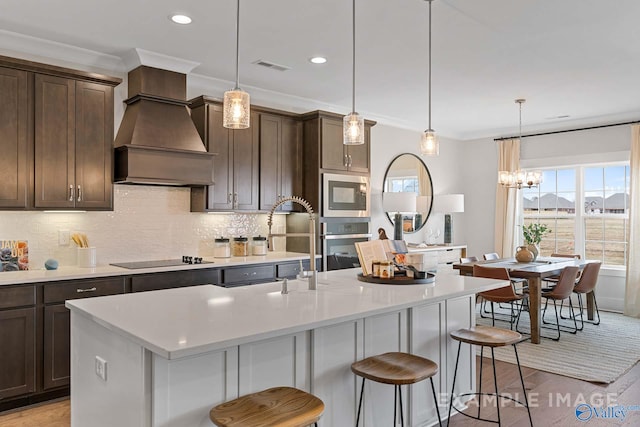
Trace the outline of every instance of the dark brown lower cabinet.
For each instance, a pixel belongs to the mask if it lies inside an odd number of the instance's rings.
[[[44,361],[43,372],[43,389],[46,390],[62,386],[69,385],[70,381],[70,312],[62,303],[44,307],[44,336],[43,357]]]
[[[0,400],[9,397],[30,393],[36,391],[36,362],[35,353],[36,331],[36,307],[12,309],[0,311]]]

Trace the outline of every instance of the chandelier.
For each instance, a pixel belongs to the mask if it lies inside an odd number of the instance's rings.
[[[515,171],[498,171],[498,183],[505,188],[515,188],[520,189],[524,187],[531,188],[538,187],[542,180],[543,176],[541,171],[528,171],[519,169]],[[522,141],[522,104],[527,101],[524,99],[516,99],[515,102],[519,104],[519,141]]]

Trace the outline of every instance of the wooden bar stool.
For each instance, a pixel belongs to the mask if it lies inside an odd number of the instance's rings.
[[[365,379],[386,384],[391,384],[395,386],[394,405],[394,426],[397,419],[397,405],[399,396],[401,426],[404,426],[401,385],[415,384],[429,377],[440,426],[442,426],[437,397],[432,377],[438,372],[438,365],[429,359],[403,352],[390,352],[363,359],[352,364],[351,369],[353,373],[363,378],[356,422],[356,427],[358,427],[364,392]]]
[[[451,398],[448,414],[449,418],[447,424],[449,425],[451,418],[451,410],[452,408],[461,414],[471,418],[483,421],[496,423],[501,426],[500,413],[500,399],[507,399],[525,406],[527,410],[531,427],[533,426],[529,405],[521,368],[517,351],[516,344],[522,341],[522,335],[516,331],[486,326],[477,326],[466,329],[460,329],[451,333],[450,336],[459,343],[453,380]],[[474,417],[461,411],[453,405],[455,397],[454,391],[461,346],[462,342],[481,346],[480,365],[479,392],[475,393],[463,393],[457,397],[474,395],[479,398],[485,395],[496,396],[497,420],[493,420],[480,417],[481,401],[478,405],[478,415]],[[509,396],[499,394],[497,381],[494,352],[494,348],[507,345],[512,345],[514,349],[525,401],[523,403]],[[482,393],[482,373],[483,353],[484,347],[490,347],[491,351],[494,379],[495,393]]]
[[[313,424],[317,427],[317,422],[325,409],[322,400],[313,395],[298,389],[290,387],[276,387],[243,396],[216,406],[210,412],[210,419],[217,427],[305,427]]]

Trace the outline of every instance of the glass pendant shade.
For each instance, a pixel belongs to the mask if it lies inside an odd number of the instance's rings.
[[[236,129],[245,129],[250,127],[250,95],[246,92],[238,88],[224,92],[223,111],[223,125],[225,128]]]
[[[434,130],[428,128],[423,134],[421,140],[420,146],[420,150],[422,155],[435,156],[439,156],[439,142]]]
[[[353,111],[351,114],[344,116],[343,121],[343,145],[359,145],[364,144],[364,118],[357,113]]]

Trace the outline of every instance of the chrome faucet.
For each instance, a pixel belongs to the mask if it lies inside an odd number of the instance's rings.
[[[315,218],[311,204],[302,198],[295,196],[283,197],[278,199],[271,209],[268,218],[268,237],[269,251],[273,251],[274,246],[273,237],[282,237],[309,236],[309,240],[310,246],[309,250],[310,260],[310,271],[301,271],[300,276],[308,276],[309,290],[317,290],[317,276],[315,256],[316,251],[315,249],[316,239]],[[272,220],[274,212],[277,208],[287,202],[294,202],[304,207],[309,215],[309,233],[284,233],[274,234],[271,232],[273,223]]]

